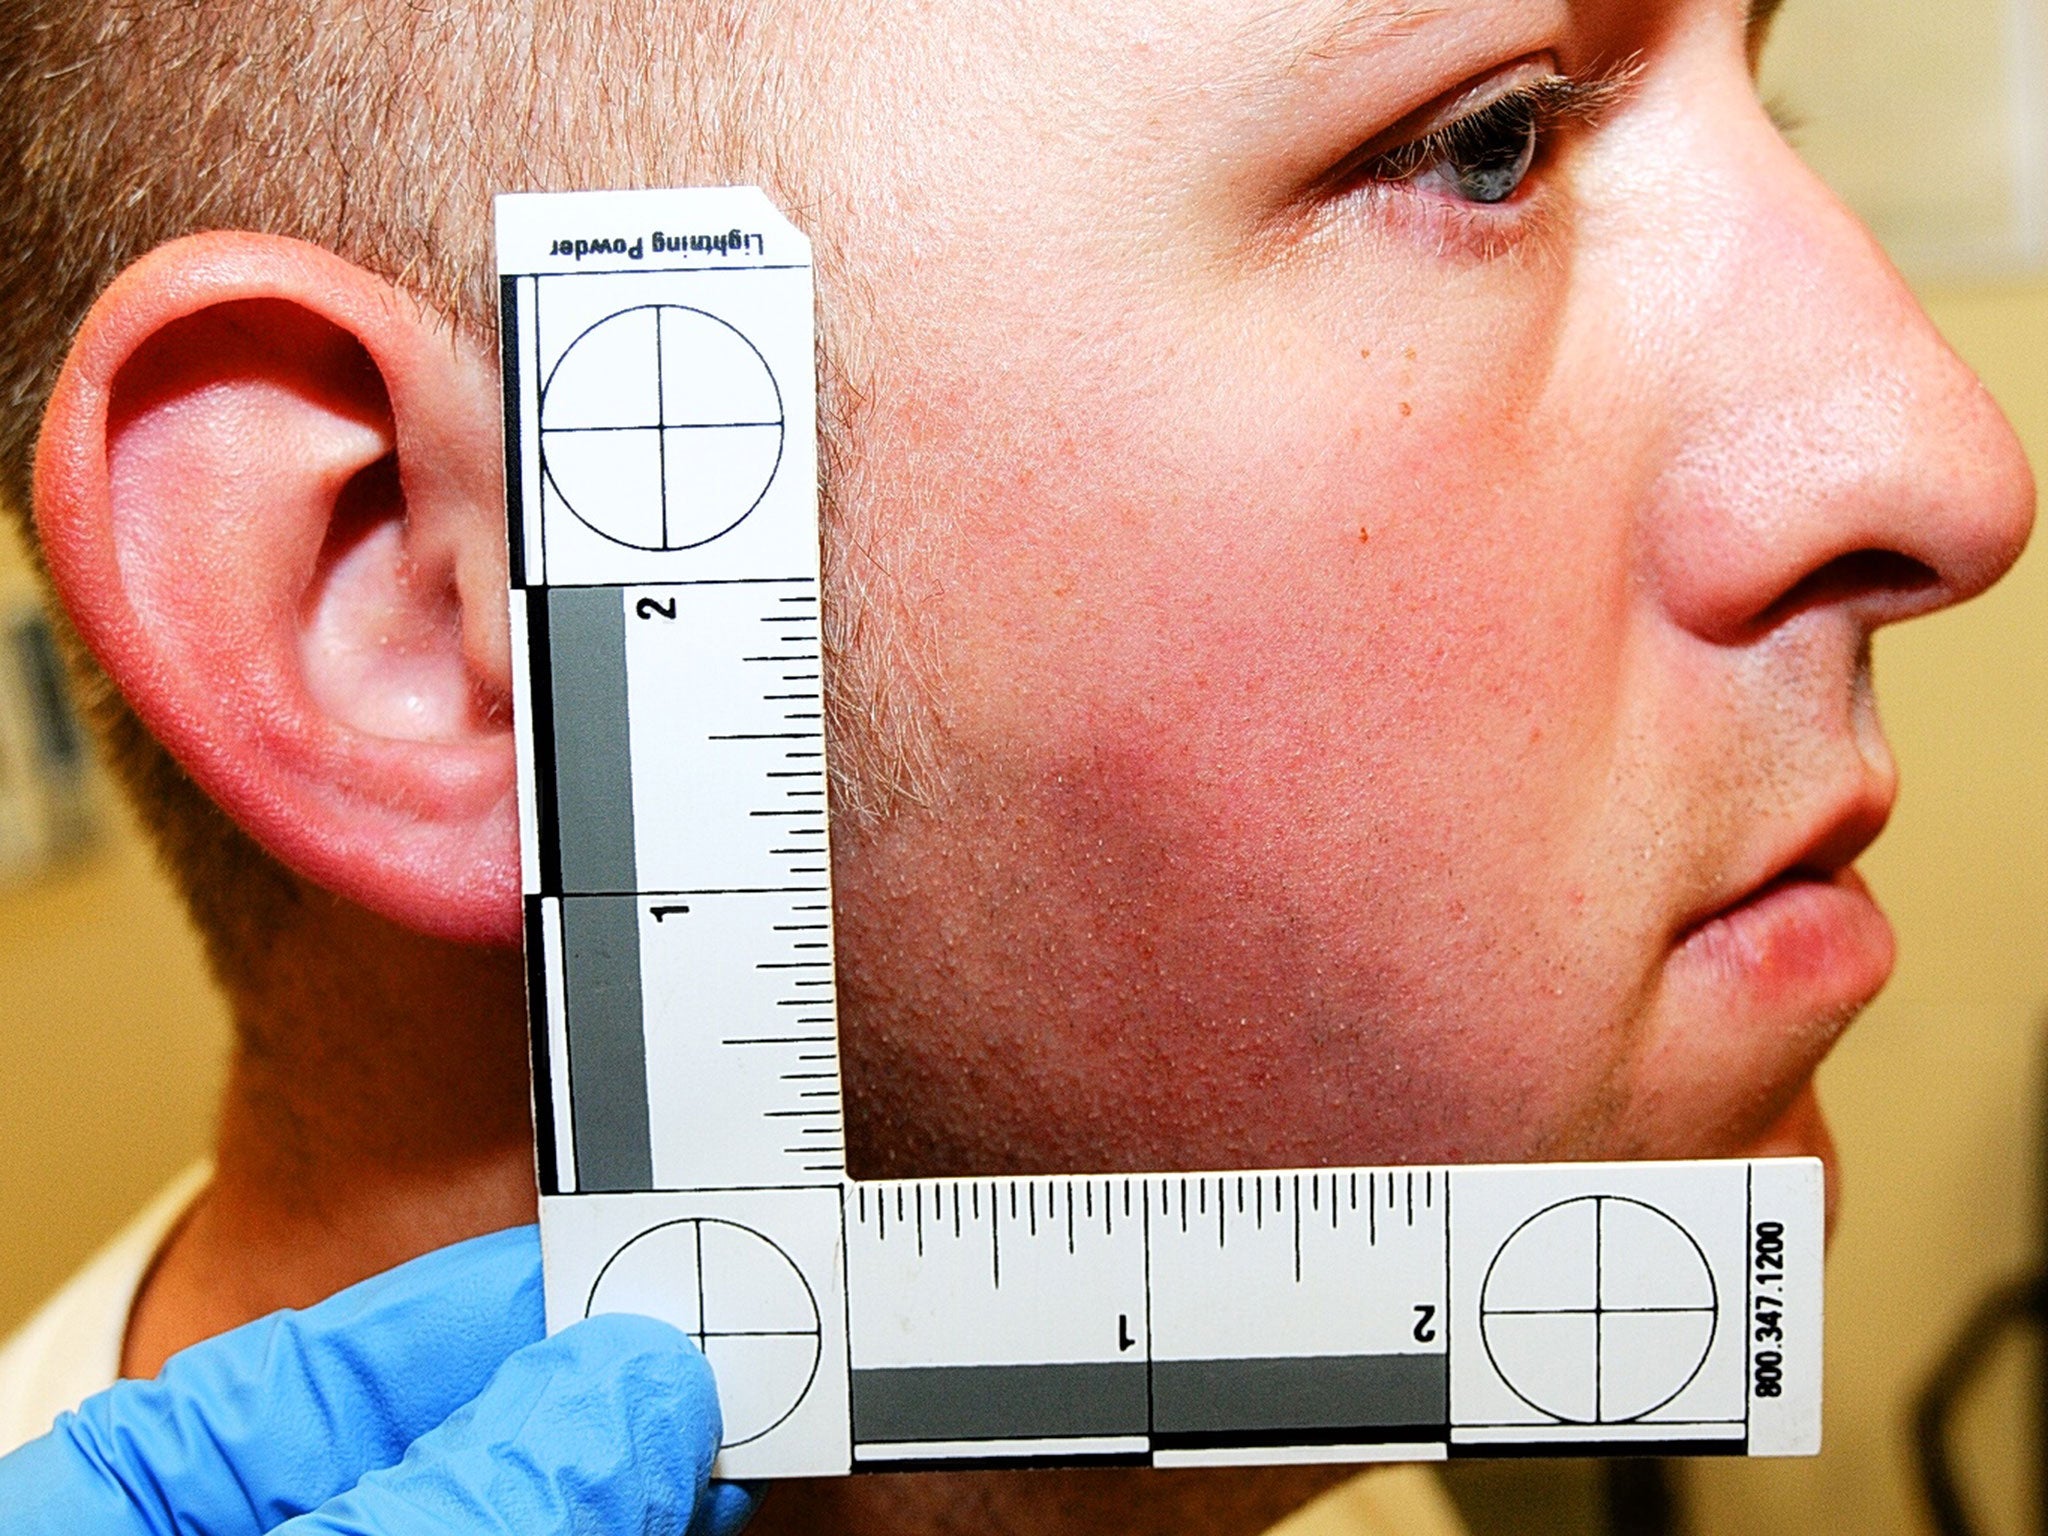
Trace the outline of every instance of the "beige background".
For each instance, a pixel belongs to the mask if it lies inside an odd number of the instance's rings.
[[[2048,992],[2048,554],[2037,548],[1996,593],[1970,608],[1887,633],[1878,646],[1880,690],[1907,787],[1897,818],[1864,866],[1900,930],[1898,977],[1822,1074],[1842,1144],[1850,1195],[1831,1266],[1827,1451],[1813,1462],[1700,1464],[1687,1477],[1699,1533],[1919,1532],[1903,1433],[1909,1397],[1978,1295],[2034,1261]],[[2048,465],[2048,281],[2043,272],[2048,60],[2036,0],[1790,0],[1767,72],[1811,160],[1867,215],[1919,284],[1938,323],[2004,402],[2040,465]],[[0,901],[0,1330],[19,1318],[161,1181],[202,1149],[226,1033],[183,921],[129,827],[121,822],[88,858]],[[2018,1353],[1969,1416],[1969,1472],[1997,1531],[2031,1531],[2031,1425]],[[1533,1498],[1532,1484],[1505,1480],[1481,1488],[1498,1501]],[[0,553],[0,587],[21,577],[10,549]]]
[[[205,1151],[208,1108],[218,1087],[226,1036],[224,1014],[210,991],[192,934],[117,797],[101,785],[108,832],[87,856],[26,886],[0,891],[0,1196],[0,1332],[19,1319],[170,1174]],[[0,599],[29,585],[10,527],[0,531]]]

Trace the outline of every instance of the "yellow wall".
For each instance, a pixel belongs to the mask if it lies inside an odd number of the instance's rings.
[[[0,891],[0,1216],[0,1336],[4,1334],[172,1173],[203,1152],[226,1039],[225,1023],[181,911],[110,791],[101,796],[110,812],[107,838],[79,861],[28,886]],[[18,552],[0,535],[0,595],[26,585]]]

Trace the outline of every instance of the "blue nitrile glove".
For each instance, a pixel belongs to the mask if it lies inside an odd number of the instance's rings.
[[[736,1484],[706,1484],[721,1429],[709,1365],[683,1335],[665,1324],[625,1315],[588,1320],[544,1342],[537,1233],[530,1227],[472,1240],[418,1259],[301,1312],[280,1312],[177,1354],[154,1382],[121,1382],[60,1419],[51,1433],[0,1460],[0,1529],[15,1536],[254,1536],[283,1527],[292,1536],[454,1536],[620,1531],[729,1536],[752,1514],[753,1496]]]

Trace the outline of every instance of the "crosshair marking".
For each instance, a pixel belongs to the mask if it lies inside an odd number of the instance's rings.
[[[1646,1203],[1623,1196],[1589,1195],[1555,1203],[1527,1219],[1507,1238],[1490,1263],[1480,1296],[1481,1333],[1488,1356],[1504,1384],[1525,1404],[1562,1423],[1631,1423],[1669,1404],[1696,1378],[1710,1351],[1718,1324],[1718,1298],[1712,1271],[1697,1241],[1669,1215]]]

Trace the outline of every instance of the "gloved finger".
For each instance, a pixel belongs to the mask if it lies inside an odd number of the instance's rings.
[[[657,1536],[731,1536],[752,1513],[754,1497],[739,1485],[707,1483],[722,1431],[710,1366],[687,1337],[665,1323],[628,1314],[589,1319],[511,1357],[481,1396],[415,1442],[398,1465],[372,1474],[318,1510],[281,1526],[275,1536],[566,1536],[570,1533],[631,1532]]]
[[[751,1519],[758,1508],[765,1491],[763,1485],[720,1481],[714,1481],[709,1486],[688,1536],[735,1536]]]
[[[256,1536],[356,1485],[366,1472],[395,1464],[411,1443],[481,1392],[507,1357],[542,1336],[543,1314],[536,1229],[528,1227],[482,1237],[428,1254],[303,1311],[278,1313],[182,1351],[153,1382],[122,1382],[60,1418],[50,1434],[0,1461],[0,1504],[9,1536],[184,1536]]]

